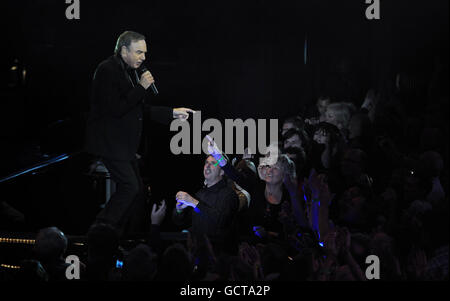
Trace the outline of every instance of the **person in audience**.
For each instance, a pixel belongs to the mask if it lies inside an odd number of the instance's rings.
[[[332,102],[330,97],[325,95],[322,95],[318,97],[314,107],[313,112],[310,112],[308,118],[305,119],[305,123],[311,125],[315,125],[325,120],[325,115],[327,106]]]
[[[281,130],[281,135],[284,136],[288,130],[295,129],[299,130],[304,128],[304,122],[300,116],[293,116],[285,119],[282,125]]]
[[[308,175],[311,165],[308,159],[310,155],[311,150],[311,146],[310,139],[308,135],[305,130],[299,129],[291,129],[286,132],[282,138],[283,153],[287,155],[295,164],[296,168],[296,173],[298,177],[302,178]]]
[[[188,192],[180,191],[176,193],[177,204],[173,211],[172,218],[175,224],[180,225],[191,224],[190,231],[197,239],[203,239],[203,235],[206,234],[215,248],[221,250],[237,248],[236,242],[234,242],[237,212],[239,208],[239,200],[237,195],[233,189],[227,184],[227,180],[224,177],[224,172],[218,165],[218,161],[212,156],[208,156],[205,161],[203,169],[204,181],[205,187],[196,193],[194,198]]]
[[[281,141],[273,141],[256,160],[247,150],[242,159],[230,161],[208,135],[208,154],[203,165],[204,187],[194,194],[179,190],[175,195],[176,204],[169,220],[164,220],[169,203],[151,200],[151,225],[146,237],[138,241],[120,241],[116,229],[110,224],[96,223],[88,230],[86,268],[81,271],[81,280],[164,281],[296,281],[366,281],[367,255],[377,255],[380,261],[381,281],[404,280],[414,281],[433,280],[448,280],[449,229],[448,190],[448,121],[441,107],[448,106],[448,95],[430,85],[430,93],[427,98],[422,87],[417,86],[423,76],[410,71],[398,73],[396,82],[383,81],[378,89],[370,88],[363,100],[360,95],[336,92],[316,100],[314,111],[285,119],[281,127]],[[68,239],[57,227],[42,228],[37,235],[32,258],[20,258],[20,268],[12,270],[0,265],[0,278],[5,280],[48,281],[65,280]],[[181,228],[188,228],[187,239],[173,241],[160,235],[167,221]],[[356,104],[363,103],[358,111],[351,103],[330,101],[337,99],[351,100]],[[140,220],[130,217],[130,223],[138,224]],[[357,90],[364,91],[365,87],[351,87]],[[441,79],[433,78],[431,82],[438,83]],[[84,260],[85,254],[78,254]]]
[[[194,265],[191,256],[183,245],[178,243],[175,243],[167,248],[163,254],[162,261],[158,269],[158,273],[157,280],[162,281],[175,281],[184,282],[189,281],[193,273]]]
[[[207,136],[210,139],[208,149],[211,155],[219,161],[219,165],[228,176],[246,190],[251,191],[252,197],[251,205],[247,213],[247,222],[240,230],[241,234],[245,236],[249,236],[254,240],[255,236],[263,240],[280,239],[284,239],[285,235],[283,224],[280,220],[282,211],[283,204],[292,204],[293,209],[292,213],[300,225],[306,227],[307,225],[299,195],[297,179],[295,172],[295,164],[286,155],[282,154],[278,144],[271,144],[268,148],[266,156],[260,160],[258,167],[258,173],[260,181],[256,183],[250,183],[246,177],[238,172],[224,157],[213,140]]]
[[[326,107],[325,118],[323,121],[330,123],[336,126],[340,130],[342,135],[346,140],[348,139],[349,127],[350,121],[352,116],[356,110],[355,106],[353,104],[344,102],[338,103],[332,103]]]
[[[86,270],[86,280],[91,281],[96,281],[117,280],[121,277],[116,270],[117,262],[118,260],[123,262],[119,249],[119,237],[115,228],[108,224],[98,223],[92,225],[89,229],[87,236],[88,252]]]
[[[338,128],[332,124],[326,122],[322,122],[317,125],[313,137],[313,147],[315,156],[311,156],[310,158],[313,162],[314,168],[319,171],[324,170],[331,170],[336,168],[341,158],[342,154],[344,150],[344,145],[341,134]]]
[[[158,256],[154,253],[152,251],[150,247],[144,244],[140,244],[133,249],[132,249],[126,257],[123,263],[123,267],[122,278],[125,281],[151,281],[155,278],[157,271],[158,260]]]
[[[64,254],[65,254],[68,244],[68,240],[62,231],[56,227],[48,227],[40,230],[37,235],[34,250],[36,258],[40,262],[47,273],[50,281],[62,281],[67,280],[65,272],[69,264],[65,262]]]

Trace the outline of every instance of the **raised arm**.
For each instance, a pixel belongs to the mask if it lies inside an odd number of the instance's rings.
[[[210,155],[211,155],[218,161],[219,165],[224,171],[228,178],[232,180],[245,190],[249,192],[254,190],[255,181],[251,181],[251,176],[236,170],[227,157],[218,147],[214,140],[208,135],[205,137],[209,140],[208,145],[208,151]]]

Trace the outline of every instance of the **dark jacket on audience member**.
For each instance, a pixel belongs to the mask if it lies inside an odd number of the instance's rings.
[[[235,219],[239,206],[239,200],[237,195],[232,188],[228,186],[226,180],[223,179],[211,187],[205,187],[196,193],[195,197],[199,202],[196,208],[189,207],[184,209],[182,213],[178,213],[174,208],[173,217],[174,224],[181,225],[191,222],[190,232],[198,239],[202,240],[205,233],[213,245],[221,249],[225,244],[229,243],[232,238],[235,224]]]

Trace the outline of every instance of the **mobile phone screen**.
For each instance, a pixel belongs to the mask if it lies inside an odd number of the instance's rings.
[[[123,266],[123,262],[119,260],[117,260],[116,263],[116,268],[122,268]]]

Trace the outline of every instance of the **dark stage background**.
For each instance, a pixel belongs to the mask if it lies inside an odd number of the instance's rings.
[[[89,108],[89,94],[92,76],[98,63],[112,54],[118,35],[125,30],[133,30],[145,34],[148,47],[147,64],[155,77],[160,95],[153,98],[155,103],[174,107],[183,106],[202,111],[202,119],[213,118],[282,118],[301,113],[324,91],[341,99],[361,104],[369,88],[380,88],[381,80],[391,79],[392,84],[397,71],[408,70],[429,74],[437,57],[446,58],[439,63],[448,65],[448,0],[417,1],[405,0],[381,1],[381,20],[368,21],[365,16],[366,5],[364,0],[246,1],[80,1],[81,20],[67,20],[65,16],[66,5],[64,0],[25,1],[2,1],[3,20],[1,70],[0,137],[1,144],[0,163],[2,177],[38,162],[46,155],[50,157],[64,153],[72,154],[82,150],[85,115]],[[85,232],[98,208],[91,184],[85,174],[88,162],[82,153],[33,175],[27,174],[0,184],[1,199],[25,213],[31,230],[54,224],[73,234]],[[146,136],[142,149],[144,177],[151,185],[155,199],[166,198],[173,207],[175,194],[179,189],[193,193],[201,187],[203,155],[171,155],[169,141],[173,135],[167,126],[147,123]],[[26,68],[26,81],[18,80],[13,65],[20,71]],[[305,40],[307,55],[305,63]]]

